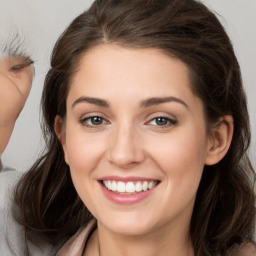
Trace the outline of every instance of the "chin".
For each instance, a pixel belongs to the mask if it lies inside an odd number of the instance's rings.
[[[104,226],[109,230],[114,233],[116,233],[122,235],[133,236],[137,236],[144,235],[150,232],[153,228],[153,220],[148,219],[142,216],[142,218],[138,216],[137,217],[131,214],[127,214],[126,216],[113,217],[105,221],[101,222],[103,226]]]

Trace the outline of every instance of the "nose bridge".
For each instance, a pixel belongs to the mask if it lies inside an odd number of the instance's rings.
[[[124,167],[129,167],[129,166],[143,161],[144,157],[144,153],[143,148],[139,134],[139,132],[135,125],[131,122],[125,121],[121,122],[115,126],[112,132],[112,136],[110,137],[111,143],[110,141],[109,154],[109,160],[113,163],[119,166]]]

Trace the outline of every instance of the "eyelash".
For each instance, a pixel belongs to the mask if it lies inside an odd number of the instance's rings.
[[[156,123],[152,125],[151,123],[152,126],[156,126],[160,128],[170,128],[168,127],[177,125],[177,120],[172,119],[164,116],[159,116],[155,117],[148,121],[146,124],[149,124],[154,121]],[[158,121],[163,121],[166,123],[164,124],[157,124]]]
[[[165,128],[169,128],[170,126],[174,126],[178,124],[177,120],[172,119],[164,116],[157,116],[146,122],[146,125],[149,125],[158,127],[162,129]],[[91,116],[81,119],[79,122],[84,126],[90,128],[98,128],[102,126],[100,125],[104,125],[108,123],[108,121],[102,117],[101,116],[93,115],[95,116]],[[94,121],[98,121],[101,123],[97,124],[93,124]],[[164,124],[157,124],[158,121],[163,122],[164,120]],[[154,121],[156,123],[154,124],[149,124]],[[90,125],[89,123],[90,121]],[[97,119],[99,120],[96,120]]]
[[[102,125],[107,123],[107,122],[103,117],[95,115],[96,116],[91,116],[84,118],[79,121],[83,126],[90,128],[98,128]],[[103,122],[101,123],[97,125],[98,124],[93,124],[92,121],[94,119],[97,118],[101,120]],[[92,124],[88,124],[89,121]]]
[[[15,65],[10,68],[10,71],[16,72],[21,70],[27,67],[29,67],[29,66],[34,64],[34,61],[31,60],[28,62]]]

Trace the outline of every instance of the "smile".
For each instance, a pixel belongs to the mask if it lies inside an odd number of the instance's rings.
[[[121,181],[109,180],[103,180],[103,184],[108,190],[116,193],[127,194],[131,194],[143,192],[149,190],[150,190],[155,187],[158,183],[158,181],[131,181],[125,182]]]

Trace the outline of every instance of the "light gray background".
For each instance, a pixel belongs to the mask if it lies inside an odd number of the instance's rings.
[[[54,43],[60,34],[73,18],[89,7],[92,2],[91,0],[11,0],[4,0],[14,4],[12,5],[17,9],[12,12],[20,15],[20,19],[24,19],[24,23],[31,24],[31,31],[28,31],[32,37],[35,50],[36,61],[35,66],[36,70],[36,74],[31,93],[25,107],[18,120],[13,134],[9,144],[2,158],[4,164],[10,166],[19,170],[24,171],[30,166],[37,157],[43,147],[43,143],[39,121],[39,109],[40,97],[43,84],[43,80],[49,66],[49,57]],[[256,167],[256,66],[256,0],[204,0],[203,2],[216,12],[223,25],[224,25],[234,45],[235,51],[241,66],[244,84],[247,92],[250,115],[251,119],[252,137],[252,145],[250,149],[250,154],[254,167]],[[19,14],[23,10],[23,15]]]

